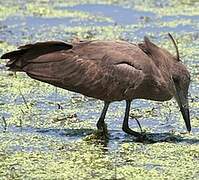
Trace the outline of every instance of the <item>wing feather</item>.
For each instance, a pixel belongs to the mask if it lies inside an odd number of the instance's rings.
[[[145,62],[149,61],[149,57],[137,46],[133,44],[118,42],[96,42],[91,42],[70,45],[65,43],[48,42],[47,44],[43,43],[39,43],[32,45],[28,45],[20,47],[20,50],[12,54],[13,58],[15,57],[16,53],[23,52],[19,57],[18,61],[22,62],[23,66],[20,66],[24,72],[26,72],[30,77],[68,90],[78,92],[85,95],[99,99],[109,101],[128,99],[132,99],[134,97],[135,89],[142,83],[146,73],[146,68],[149,72],[150,68],[144,67],[148,64]],[[42,51],[41,47],[46,47],[47,49]],[[141,65],[145,63],[145,66]]]

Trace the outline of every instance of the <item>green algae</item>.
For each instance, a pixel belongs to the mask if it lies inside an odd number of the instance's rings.
[[[17,48],[13,45],[12,44],[8,44],[7,42],[2,42],[4,41],[0,42],[0,50],[1,54],[5,53],[6,52],[11,51]]]
[[[159,179],[165,179],[166,176],[169,179],[198,179],[198,171],[197,167],[198,159],[197,160],[198,152],[198,146],[193,145],[189,150],[188,145],[179,144],[165,143],[157,143],[152,145],[144,145],[146,146],[140,145],[124,144],[121,151],[124,152],[123,158],[128,162],[126,166],[123,170],[124,172],[132,174],[132,177],[139,179],[150,179],[150,178],[154,179],[158,178]],[[194,166],[197,168],[192,171],[187,170]],[[143,174],[147,174],[147,176],[143,176]],[[145,168],[139,168],[143,166]]]
[[[134,7],[139,10],[154,12],[160,16],[170,16],[175,15],[173,16],[182,15],[186,15],[190,16],[199,15],[199,13],[197,9],[198,3],[198,1],[193,1],[185,0],[181,1],[175,0],[170,0],[165,3],[162,2],[158,3],[157,1],[153,0],[152,1],[148,0],[146,2],[142,2],[138,1],[140,3],[135,3]],[[147,3],[148,6],[144,6],[144,3]]]
[[[6,18],[15,14],[19,9],[20,8],[16,6],[10,7],[8,6],[4,6],[0,4],[0,20],[6,19]]]
[[[30,137],[17,135],[12,141],[5,143],[5,137],[3,144],[3,151],[0,152],[2,160],[0,162],[0,166],[1,168],[0,173],[2,177],[18,178],[22,179],[26,178],[30,179],[39,178],[48,179],[49,177],[52,179],[69,179],[73,178],[82,179],[127,179],[131,178],[140,179],[165,179],[165,177],[172,179],[198,179],[198,160],[199,154],[198,145],[194,145],[175,143],[159,143],[153,144],[127,143],[122,143],[117,150],[109,151],[104,150],[104,147],[100,145],[89,144],[83,141],[71,143],[62,142],[57,139],[38,136],[33,136],[30,140]],[[10,147],[13,148],[12,146],[20,146],[22,150],[18,149],[15,153],[10,153]],[[49,145],[44,147],[43,142],[45,142]],[[9,133],[5,135],[10,140]],[[27,148],[30,150],[22,151]]]
[[[150,102],[147,107],[141,106],[133,107],[131,111],[132,116],[136,116],[142,124],[148,118],[164,124],[168,121],[174,127],[170,129],[165,129],[170,135],[162,133],[163,139],[158,134],[154,135],[157,143],[136,143],[133,138],[121,134],[121,126],[124,113],[124,104],[119,103],[112,106],[107,114],[107,127],[110,133],[110,140],[106,143],[95,137],[96,122],[103,105],[101,101],[95,100],[33,80],[21,73],[14,74],[5,70],[4,66],[6,61],[2,60],[0,64],[2,68],[0,72],[0,112],[7,124],[7,128],[4,132],[4,122],[0,122],[0,179],[151,179],[199,179],[199,140],[198,127],[199,123],[198,114],[198,94],[191,92],[190,102],[191,118],[193,129],[192,134],[181,134],[184,121],[179,112],[176,102],[172,101],[161,103]],[[10,16],[16,15],[25,16],[34,16],[47,18],[60,17],[72,18],[76,20],[92,20],[96,22],[112,22],[112,18],[101,15],[94,15],[86,12],[78,11],[60,10],[55,7],[70,7],[81,4],[104,4],[115,5],[155,13],[157,18],[135,24],[127,25],[83,26],[66,27],[62,25],[55,27],[42,27],[34,37],[38,40],[47,40],[47,36],[56,37],[62,32],[69,41],[76,37],[83,39],[124,39],[137,40],[135,32],[140,31],[147,26],[164,28],[168,27],[172,28],[181,25],[189,25],[198,28],[199,24],[189,19],[176,19],[169,21],[162,21],[161,16],[198,16],[197,1],[186,0],[180,1],[166,1],[158,4],[154,1],[126,1],[112,0],[106,1],[82,0],[51,2],[47,0],[28,2],[22,8],[14,7],[12,2],[8,2],[7,6],[0,5],[0,19],[3,20]],[[196,32],[172,32],[178,43],[181,59],[188,67],[191,73],[193,88],[199,86],[198,56],[199,44]],[[167,37],[167,33],[162,31],[158,34],[153,32],[146,33],[154,42],[176,54],[171,42]],[[16,44],[5,41],[0,41],[0,54],[16,49]],[[155,133],[159,126],[155,129],[146,125],[142,128],[147,132]],[[25,36],[22,43],[28,43],[32,41],[32,36]],[[3,31],[7,31],[6,27],[2,27]],[[25,32],[30,29],[20,29]],[[115,135],[114,129],[118,130]],[[134,129],[139,131],[138,127]]]
[[[31,14],[35,16],[41,16],[50,18],[51,17],[59,17],[75,18],[81,20],[87,19],[89,20],[94,19],[96,21],[103,21],[112,22],[111,18],[99,16],[94,16],[91,14],[87,12],[76,11],[68,10],[61,10],[49,7],[50,6],[45,5],[41,6],[41,4],[35,5],[35,3],[30,3],[26,5],[26,11],[24,13],[25,15],[29,15]]]

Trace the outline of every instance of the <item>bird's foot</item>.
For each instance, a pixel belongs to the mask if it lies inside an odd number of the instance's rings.
[[[132,135],[137,138],[136,139],[135,141],[137,142],[141,142],[154,143],[154,140],[148,137],[147,136],[145,133],[146,132],[142,132],[140,133],[132,130],[128,127],[123,127],[123,131],[127,133],[128,134]]]
[[[97,124],[97,130],[98,128],[97,132],[98,136],[104,139],[109,139],[109,134],[108,133],[107,126],[104,122],[103,124]]]
[[[124,132],[135,137],[138,137],[142,136],[142,133],[137,133],[139,132],[134,131],[128,127],[124,126],[123,125],[122,129]]]
[[[95,131],[91,134],[84,138],[84,139],[86,142],[99,145],[99,144],[105,146],[103,147],[107,147],[108,141],[109,143],[109,138],[108,134],[103,134],[105,133],[101,130],[97,130]]]

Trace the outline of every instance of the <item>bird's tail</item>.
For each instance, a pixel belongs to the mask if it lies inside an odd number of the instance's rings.
[[[33,44],[28,44],[24,46],[21,46],[17,49],[19,50],[9,52],[2,55],[1,58],[2,59],[9,59],[9,60],[6,65],[6,66],[10,68],[7,70],[16,71],[23,71],[23,67],[27,64],[32,60],[42,55],[47,54],[52,52],[64,50],[72,48],[72,45],[59,41],[50,41],[46,42],[41,42]]]
[[[27,50],[15,50],[17,51],[12,51],[2,55],[1,58],[2,59],[9,59],[9,60],[6,65],[6,66],[10,68],[7,70],[15,71],[22,71],[22,66],[23,62],[21,58],[26,51]]]

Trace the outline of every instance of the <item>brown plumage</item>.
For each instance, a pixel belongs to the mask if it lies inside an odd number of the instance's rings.
[[[122,41],[82,41],[70,43],[55,41],[44,42],[22,46],[17,50],[5,54],[0,58],[5,59],[10,59],[7,64],[9,70],[26,72],[30,77],[65,89],[83,94],[83,95],[103,100],[105,103],[101,116],[96,126],[100,129],[104,129],[104,120],[106,112],[110,103],[114,101],[126,100],[127,104],[123,126],[124,131],[139,137],[140,134],[131,130],[128,125],[128,119],[131,101],[134,99],[148,99],[158,101],[166,101],[175,96],[180,108],[188,130],[191,130],[187,98],[190,76],[186,68],[179,60],[179,58],[172,55],[166,50],[155,45],[146,36],[144,42],[139,44],[135,44]],[[175,47],[177,48],[174,40]],[[177,49],[178,57],[179,53]]]

